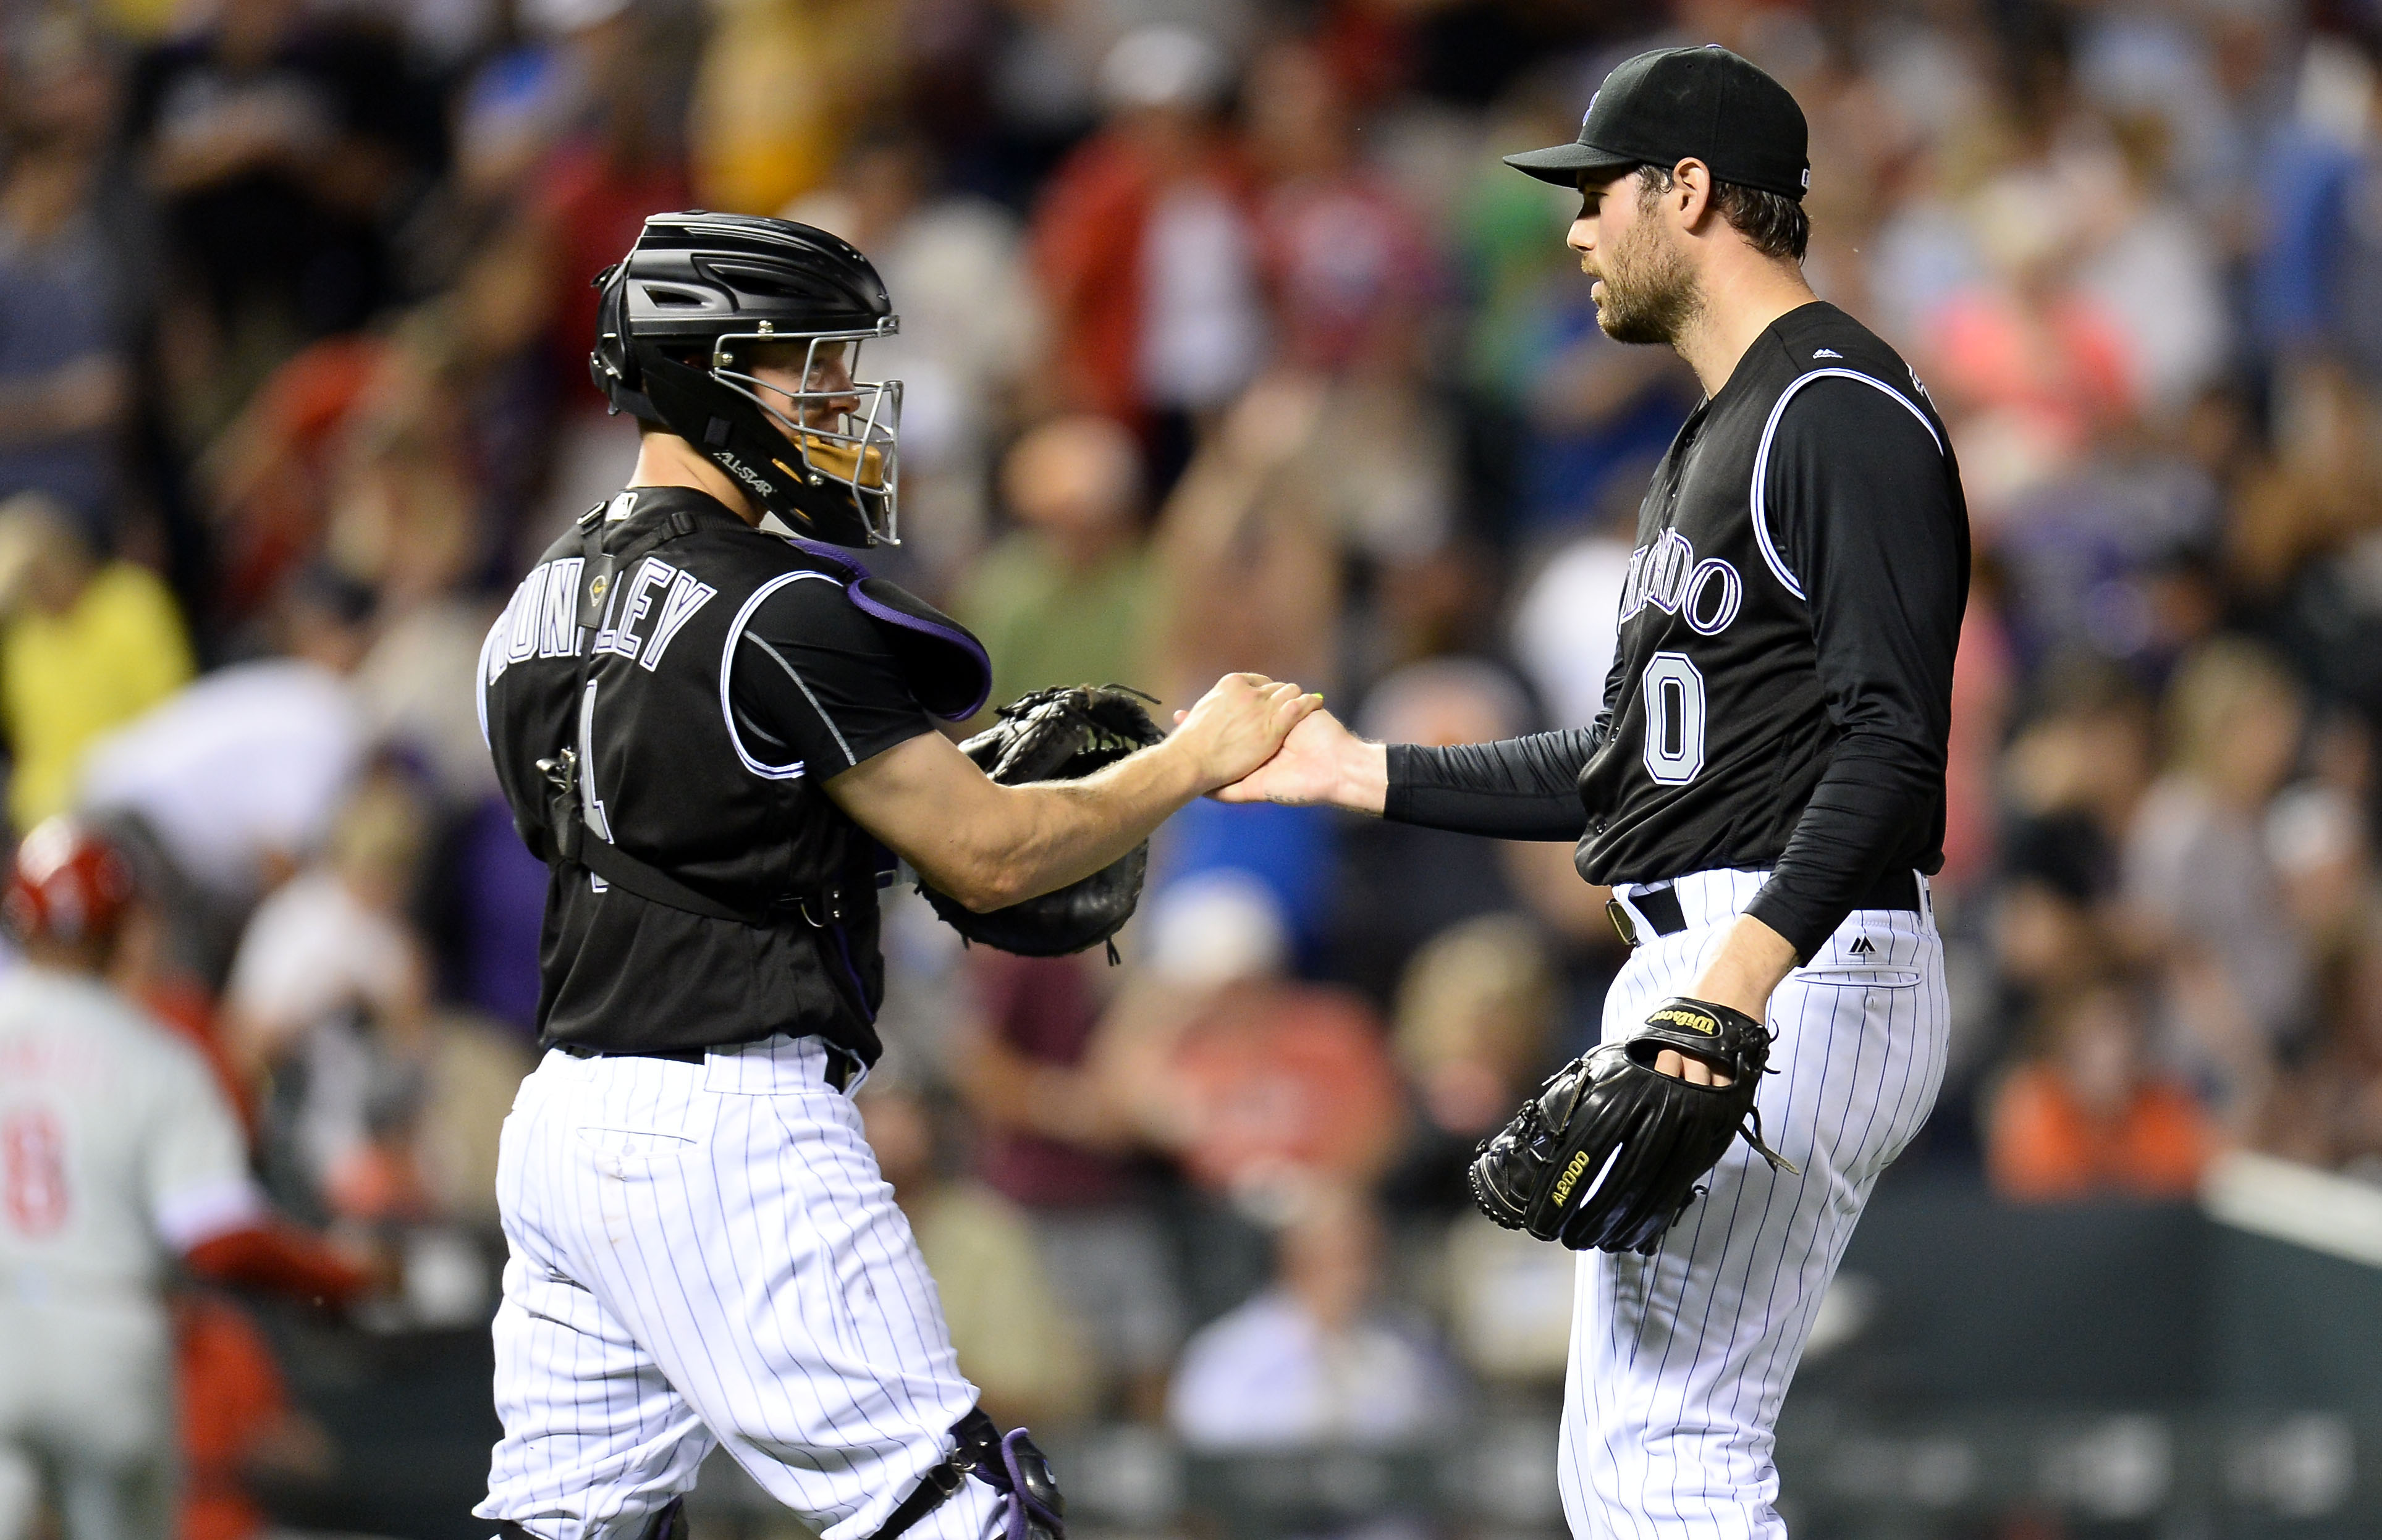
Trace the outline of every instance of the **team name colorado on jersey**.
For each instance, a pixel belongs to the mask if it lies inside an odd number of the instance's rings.
[[[1669,615],[1677,616],[1701,636],[1718,636],[1737,617],[1744,596],[1744,583],[1734,567],[1717,556],[1698,561],[1693,544],[1675,528],[1664,532],[1652,546],[1641,545],[1632,552],[1622,596],[1621,617],[1626,624],[1649,604]]]

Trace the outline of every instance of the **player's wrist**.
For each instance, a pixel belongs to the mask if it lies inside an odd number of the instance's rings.
[[[1792,945],[1762,921],[1749,914],[1741,914],[1731,927],[1720,949],[1688,992],[1690,996],[1704,1003],[1728,1007],[1758,1021],[1764,1019],[1770,996],[1798,960]]]
[[[1156,789],[1162,799],[1182,806],[1231,782],[1232,777],[1218,775],[1208,762],[1208,754],[1198,734],[1179,731],[1148,752],[1154,769]]]
[[[1351,733],[1338,759],[1338,779],[1332,798],[1340,808],[1378,817],[1385,813],[1388,782],[1388,745],[1359,739]]]

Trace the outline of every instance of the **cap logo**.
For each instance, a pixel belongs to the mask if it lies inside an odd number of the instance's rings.
[[[1587,109],[1583,114],[1582,128],[1586,128],[1589,118],[1592,116],[1597,100],[1601,97],[1601,87],[1598,92],[1592,93],[1590,101]]]
[[[1800,177],[1800,185],[1803,189],[1808,190],[1811,185],[1811,170],[1807,167],[1802,170]]]

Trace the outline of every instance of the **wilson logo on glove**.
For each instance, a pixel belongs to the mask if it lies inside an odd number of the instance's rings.
[[[1704,1012],[1667,1008],[1657,1011],[1648,1018],[1650,1022],[1666,1022],[1677,1025],[1708,1036],[1718,1036],[1721,1025],[1717,1018]]]

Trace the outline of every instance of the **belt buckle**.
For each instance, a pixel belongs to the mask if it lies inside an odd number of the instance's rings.
[[[1634,949],[1639,946],[1640,942],[1634,917],[1629,910],[1617,896],[1608,898],[1605,908],[1617,934],[1626,945]]]

